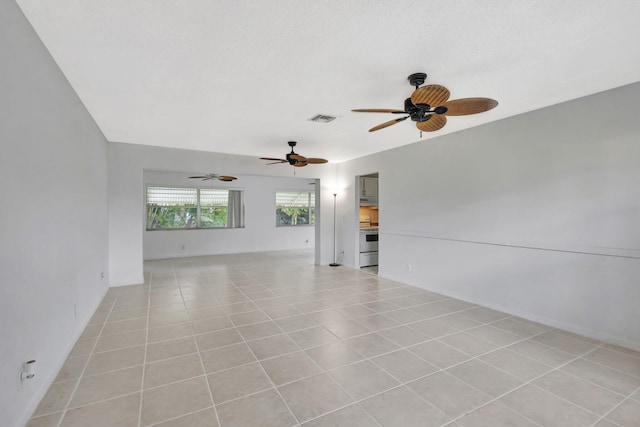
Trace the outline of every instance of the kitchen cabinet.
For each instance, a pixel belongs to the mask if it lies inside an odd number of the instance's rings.
[[[378,179],[369,177],[360,177],[360,186],[361,194],[360,192],[361,197],[367,197],[376,198],[378,194]]]
[[[360,253],[359,258],[359,263],[360,267],[362,267],[377,266],[379,261],[378,260],[378,252],[368,252],[364,253]]]

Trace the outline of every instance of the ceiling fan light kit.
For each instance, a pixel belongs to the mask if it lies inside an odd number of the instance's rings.
[[[455,116],[475,114],[491,110],[497,106],[498,102],[489,98],[464,98],[449,101],[450,92],[446,87],[439,85],[429,85],[420,87],[427,79],[427,73],[415,73],[408,76],[408,82],[416,88],[412,95],[404,101],[404,110],[392,109],[352,109],[353,112],[388,113],[395,114],[406,114],[406,116],[388,121],[371,128],[368,132],[373,132],[393,125],[409,118],[416,123],[416,127],[421,131],[430,132],[437,131],[446,125],[447,121],[446,116]]]

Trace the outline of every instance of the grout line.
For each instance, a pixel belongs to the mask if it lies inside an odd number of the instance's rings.
[[[147,300],[147,310],[146,323],[144,351],[141,381],[140,388],[140,398],[138,418],[138,426],[140,427],[142,424],[142,414],[144,399],[144,384],[145,380],[147,359],[148,343],[149,329],[150,315],[151,293],[149,290]],[[151,274],[150,279],[153,280],[153,274]]]
[[[523,388],[528,385],[538,388],[542,391],[594,415],[599,416],[598,414],[574,402],[572,402],[554,393],[532,383],[537,380],[554,372],[580,358],[596,350],[599,346],[589,350],[570,360],[555,367],[550,366],[552,369],[529,380],[519,386],[512,389],[477,407],[453,420],[456,421],[470,413],[497,401],[503,397],[516,391]],[[449,374],[473,388],[487,395],[487,393],[466,382],[462,379],[452,374]],[[525,418],[530,420],[530,418],[508,405],[505,405],[510,409]],[[522,341],[525,341],[542,334],[546,332],[546,331],[535,335],[532,337]],[[494,366],[498,370],[513,376],[507,372],[499,368]],[[528,357],[528,358],[542,364],[546,365],[547,364]],[[474,359],[494,351],[493,350],[476,357]],[[501,349],[507,347],[507,346],[499,348]]]
[[[595,427],[602,421],[606,421],[611,424],[616,426],[623,427],[625,427],[605,417],[608,415],[615,410],[625,402],[628,401],[625,399],[616,405],[604,414],[592,424],[591,425],[590,427]]]
[[[218,426],[221,427],[219,415],[217,410],[215,407],[215,403],[212,392],[211,387],[208,380],[207,374],[202,357],[199,345],[194,333],[193,338],[196,346],[198,357],[200,361],[200,365],[204,376],[204,380],[208,391],[211,403],[212,403],[214,412]],[[189,324],[193,333],[194,331],[192,322],[189,316],[187,316],[189,319]],[[182,296],[182,292],[180,289],[181,294]]]
[[[302,349],[302,351],[308,357],[312,360],[312,362],[322,371],[319,373],[315,373],[312,375],[304,377],[285,383],[279,385],[278,387],[286,386],[286,385],[290,384],[306,379],[323,374],[328,374],[333,381],[350,397],[353,401],[348,404],[323,414],[317,417],[304,421],[308,422],[314,419],[319,418],[340,410],[352,405],[357,404],[365,400],[369,399],[378,395],[406,385],[406,383],[399,380],[392,375],[384,369],[375,363],[372,359],[376,357],[382,356],[382,355],[397,351],[407,348],[407,347],[400,346],[400,348],[378,355],[370,357],[366,357],[365,355],[354,349],[355,351],[363,356],[363,359],[350,363],[328,370],[325,369],[321,366],[312,358],[308,356],[307,351],[316,348],[326,345],[329,345],[333,343],[329,343]],[[379,393],[372,395],[360,400],[356,399],[338,382],[331,377],[330,372],[335,371],[342,368],[360,363],[365,361],[368,361],[372,363],[395,380],[398,381],[398,385],[389,389],[387,389]],[[319,325],[326,331],[330,333],[340,340],[339,342],[345,342],[346,344],[347,339],[342,339],[334,334],[330,331],[325,328],[324,329],[324,325]],[[277,391],[277,388],[263,368],[263,371],[269,380],[274,384],[274,387]],[[372,333],[376,333],[379,331],[371,331],[364,334],[358,335],[359,336],[366,335]],[[402,325],[400,324],[392,326],[391,328],[381,329],[384,330],[389,329]],[[429,404],[441,412],[441,410],[433,405],[429,401]],[[374,420],[378,423],[377,419],[371,414],[370,414]],[[413,393],[417,395],[413,390],[407,387]],[[427,400],[418,395],[421,399],[426,401]],[[280,355],[278,356],[274,356],[273,358],[279,357],[284,355]],[[375,312],[373,314],[380,314],[382,313]],[[349,339],[357,337],[357,336],[347,338]],[[355,320],[358,318],[353,318],[350,320]],[[471,307],[465,310],[475,308]],[[241,399],[242,397],[238,398],[233,400]],[[452,313],[448,313],[443,315],[447,315]],[[444,412],[442,413],[448,417]],[[367,317],[366,316],[359,316],[361,317]],[[411,381],[417,380],[416,378]],[[306,329],[311,329],[310,327]],[[292,354],[291,352],[287,354]],[[280,395],[281,399],[283,397]],[[229,403],[228,401],[224,403]],[[457,333],[461,331],[457,331]],[[349,317],[351,316],[346,315]],[[385,317],[387,316],[382,316]],[[280,335],[282,334],[277,334]],[[255,353],[254,356],[255,358]],[[269,359],[264,359],[267,360]],[[229,368],[232,369],[234,368]],[[242,396],[245,397],[247,396]],[[286,400],[285,403],[286,405]]]
[[[636,351],[637,355],[626,353],[625,351],[621,351],[614,347],[610,347],[613,345],[608,343],[604,343],[603,348],[605,350],[614,352],[618,354],[633,358],[633,359],[637,359],[638,362],[640,362],[640,352]]]
[[[626,395],[589,380],[578,375],[563,370],[562,373],[577,379],[581,381],[589,384],[595,387],[606,391],[613,394],[620,396],[623,400],[628,398],[632,395]],[[566,364],[562,365],[561,368],[577,360],[583,359],[583,356],[588,353],[583,354],[579,356],[581,357],[572,360]],[[635,389],[632,393],[636,391]],[[592,349],[595,350],[597,349]]]
[[[287,402],[282,395],[279,389],[275,385],[275,384],[262,365],[255,354],[252,348],[248,345],[247,341],[243,335],[238,331],[237,331],[243,341],[242,341],[247,347],[256,361],[262,372],[271,384],[277,394],[286,407],[290,414],[297,423],[298,427],[301,423],[298,417],[294,413]],[[271,320],[279,330],[281,328]],[[267,317],[271,318],[267,314],[263,312]],[[295,345],[299,347],[299,345],[294,342]],[[261,338],[266,338],[265,336]],[[229,403],[228,401],[224,403]]]
[[[145,427],[152,427],[160,425],[166,423],[166,422],[175,421],[183,417],[189,416],[192,415],[212,409],[213,409],[215,413],[215,408],[213,404],[212,406],[205,408],[196,410],[191,412],[185,413],[181,415],[157,422],[147,426]],[[219,423],[217,427],[220,427]],[[187,427],[189,426],[184,426]]]
[[[401,350],[407,351],[435,367],[440,369],[423,376],[418,377],[406,382],[401,382],[400,385],[377,394],[368,397],[357,402],[359,403],[364,400],[368,399],[395,389],[404,386],[408,389],[415,395],[433,407],[441,412],[446,416],[452,420],[446,423],[446,425],[454,423],[468,414],[489,404],[503,396],[491,400],[477,407],[472,409],[458,417],[452,418],[441,409],[436,406],[431,402],[413,390],[408,384],[428,377],[440,373],[445,373],[452,376],[458,380],[461,381],[470,387],[488,396],[490,396],[485,392],[478,389],[472,385],[465,382],[461,379],[445,371],[453,367],[458,366],[473,360],[477,359],[482,356],[509,346],[516,343],[510,344],[497,348],[474,357],[458,349],[443,342],[445,345],[463,353],[470,357],[470,359],[461,362],[444,368],[440,368],[414,353],[407,347],[403,347]],[[524,384],[516,388],[515,388],[504,394],[505,395],[525,385]],[[510,409],[527,419],[530,419],[511,408]],[[531,338],[523,338],[520,342],[527,340]],[[374,357],[378,357],[382,355],[392,353],[388,352]],[[436,338],[426,342],[440,340]],[[504,371],[501,371],[512,376],[514,376]],[[395,350],[391,352],[398,351],[399,350]],[[535,422],[533,423],[537,424],[539,423]]]
[[[369,399],[376,396],[387,392],[399,387],[403,386],[407,386],[407,384],[411,383],[438,373],[444,372],[463,382],[474,389],[486,395],[488,394],[483,391],[478,389],[472,385],[465,382],[460,378],[445,371],[451,368],[468,362],[472,360],[478,359],[480,357],[493,352],[510,346],[519,342],[523,342],[529,340],[534,337],[548,332],[552,328],[542,331],[537,334],[527,338],[523,338],[520,340],[494,349],[488,352],[482,353],[477,356],[473,357],[470,355],[465,353],[470,359],[464,361],[438,370],[430,373],[421,377],[415,378],[407,382],[403,382],[399,380],[392,375],[381,367],[376,364],[377,366],[392,377],[400,382],[399,386],[394,387],[360,400],[356,402],[359,403],[364,400]],[[452,423],[470,413],[491,403],[492,403],[505,395],[525,386],[543,376],[548,375],[548,373],[559,369],[569,363],[582,357],[583,354],[555,368],[551,366],[547,365],[551,370],[546,372],[515,388],[489,401],[484,404],[477,407],[454,419],[450,422],[448,424]],[[326,370],[327,373],[334,370],[339,369],[345,366],[348,366],[359,363],[366,360],[375,363],[372,359],[377,357],[397,351],[401,350],[405,350],[409,351],[416,356],[423,360],[420,356],[412,352],[409,348],[411,346],[407,346],[395,350],[354,362],[345,365],[341,367],[335,368],[331,370]],[[426,399],[418,394],[409,387],[406,387],[423,400],[427,401],[430,405],[434,407],[440,411],[444,413],[441,409],[434,405]],[[593,414],[593,412],[573,402],[567,401],[569,403],[573,405],[583,409]],[[492,365],[488,364],[488,365],[493,367],[508,375],[513,376],[513,375],[496,367]],[[517,413],[527,419],[531,420],[523,414],[517,411],[512,408],[508,408]],[[540,389],[546,392],[552,394],[562,400],[566,400],[544,389]],[[443,342],[447,346],[464,353],[462,350],[458,349]],[[438,340],[443,337],[439,337],[425,342],[434,341]],[[555,350],[564,351],[553,347],[549,347]],[[600,347],[596,347],[590,350],[591,352]],[[545,344],[539,343],[539,344],[547,346]],[[453,335],[457,333],[448,334]],[[328,415],[324,414],[320,416]],[[536,421],[535,424],[539,424]],[[428,364],[429,362],[425,360]],[[521,355],[525,357],[527,356]],[[535,361],[541,363],[541,362]]]
[[[61,414],[67,411],[83,408],[97,404],[101,403],[115,400],[120,398],[137,395],[140,391],[132,391],[134,392],[129,392],[99,400],[86,403],[84,403],[81,405],[70,407],[65,410],[58,410],[50,412],[43,413],[31,418],[39,418],[54,414]]]
[[[611,420],[605,418],[612,413],[622,405],[628,401],[632,400],[630,401],[636,402],[635,400],[630,397],[640,390],[640,387],[636,388],[638,389],[632,391],[628,396],[601,416],[593,425],[595,426],[601,421],[606,419],[606,421],[610,422],[613,424],[619,425],[619,424]]]
[[[92,374],[88,374],[84,373],[81,377],[77,377],[82,379],[86,378],[90,378],[110,373],[121,371],[123,371],[134,368],[141,367],[145,364],[144,363],[140,363],[138,364],[122,367],[117,368]]]
[[[640,379],[640,376],[635,375],[625,371],[620,370],[614,367],[608,366],[610,365],[605,365],[599,362],[585,359],[585,361],[616,372],[622,374],[626,376],[629,376],[635,379]],[[598,347],[600,348],[604,348],[606,347],[600,346]]]

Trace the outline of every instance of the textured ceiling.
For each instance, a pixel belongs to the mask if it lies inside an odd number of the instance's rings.
[[[170,0],[16,0],[109,141],[281,158],[288,151],[287,140],[298,140],[297,152],[306,156],[321,157],[337,162],[419,141],[421,135],[410,120],[370,134],[367,129],[398,116],[349,112],[353,108],[403,108],[403,101],[414,91],[405,78],[411,73],[428,72],[428,83],[448,86],[452,99],[478,96],[494,98],[501,104],[494,110],[473,116],[451,117],[445,129],[422,136],[426,139],[533,110],[640,80],[640,57],[636,43],[640,40],[640,1],[550,0],[347,1],[341,0],[192,0],[184,3]],[[307,121],[317,113],[340,116],[328,125]]]

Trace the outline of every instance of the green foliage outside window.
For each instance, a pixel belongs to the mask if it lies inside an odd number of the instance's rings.
[[[147,205],[147,229],[168,229],[195,228],[197,225],[197,207],[193,206],[175,206]]]
[[[153,230],[216,228],[229,228],[228,218],[229,196],[229,190],[219,189],[176,188],[164,187],[155,187],[149,186],[147,190],[147,213],[146,230]],[[231,227],[238,227],[238,225],[231,225]]]
[[[201,210],[201,228],[215,228],[226,227],[227,223],[227,207],[203,207]]]
[[[276,192],[276,226],[283,226],[310,225],[315,224],[315,195],[311,192]]]

